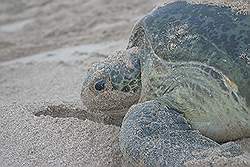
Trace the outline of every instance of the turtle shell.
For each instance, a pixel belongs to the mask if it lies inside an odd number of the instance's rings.
[[[221,71],[229,78],[231,82],[237,85],[240,95],[245,98],[248,106],[250,106],[250,15],[246,13],[242,14],[228,6],[223,6],[204,4],[189,4],[191,3],[181,1],[162,6],[157,8],[140,20],[134,27],[129,41],[128,48],[139,47],[150,44],[155,54],[167,61],[172,62],[200,62],[212,66]]]

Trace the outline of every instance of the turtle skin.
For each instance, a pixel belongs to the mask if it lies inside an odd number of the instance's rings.
[[[249,108],[250,82],[250,72],[249,59],[241,57],[250,57],[250,15],[240,15],[229,7],[204,4],[192,4],[185,2],[176,2],[161,6],[147,15],[136,24],[132,32],[127,50],[135,47],[141,49],[137,54],[142,64],[142,89],[140,103],[130,108],[123,121],[120,134],[120,144],[122,152],[129,165],[134,166],[183,166],[184,162],[193,158],[198,159],[202,157],[192,155],[194,150],[214,148],[222,148],[218,143],[224,142],[250,136],[250,113]]]
[[[182,1],[172,3],[166,4],[157,8],[140,20],[133,29],[128,44],[127,50],[93,67],[83,85],[81,96],[84,103],[88,105],[89,109],[98,110],[110,116],[117,115],[113,118],[125,116],[122,122],[119,139],[121,151],[125,162],[129,166],[182,166],[187,160],[200,159],[210,155],[194,154],[196,150],[217,149],[221,152],[219,156],[228,158],[238,156],[241,152],[237,144],[233,144],[225,148],[221,143],[246,137],[250,137],[250,64],[249,60],[250,54],[250,15],[239,13],[228,6],[223,6],[207,4],[194,4]]]

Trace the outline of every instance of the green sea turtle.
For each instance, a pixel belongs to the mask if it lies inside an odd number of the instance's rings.
[[[126,52],[121,51],[102,62],[94,65],[89,71],[88,76],[84,82],[81,94],[82,101],[91,112],[106,115],[115,120],[123,119],[119,138],[121,150],[124,158],[133,166],[143,165],[148,166],[179,166],[192,157],[192,151],[212,147],[217,147],[221,143],[245,137],[250,137],[250,15],[241,13],[227,6],[223,6],[207,4],[196,4],[180,1],[163,5],[154,10],[139,21],[133,29]]]

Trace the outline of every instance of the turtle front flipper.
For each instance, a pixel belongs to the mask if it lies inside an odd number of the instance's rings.
[[[130,109],[123,121],[119,137],[121,150],[123,154],[123,158],[127,166],[165,166],[182,166],[185,161],[202,158],[199,153],[198,155],[193,154],[194,151],[207,149],[221,146],[219,144],[201,135],[198,131],[191,129],[191,127],[180,113],[161,105],[160,102],[154,101],[147,101],[149,102],[140,103],[130,108]],[[232,156],[240,154],[238,149]]]

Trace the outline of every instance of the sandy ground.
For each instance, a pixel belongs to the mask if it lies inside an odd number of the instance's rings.
[[[1,0],[0,11],[0,56],[0,61],[4,61],[33,54],[43,51],[66,46],[70,46],[82,44],[97,43],[97,42],[118,40],[127,38],[134,22],[137,20],[154,7],[157,2],[156,0],[135,0],[131,1],[113,0],[106,1],[102,0],[52,0],[41,0],[37,1],[27,0]]]
[[[38,112],[50,110],[48,106],[57,106],[65,103],[76,102],[80,99],[81,84],[88,68],[95,62],[102,60],[109,54],[125,47],[133,24],[141,17],[155,6],[156,2],[141,0],[136,0],[128,2],[121,0],[111,0],[107,1],[99,0],[41,0],[37,1],[27,0],[0,0],[0,7],[0,112],[0,166],[120,166],[120,156],[117,144],[118,127],[96,123],[87,119],[84,115],[79,118],[74,118],[76,114],[71,117],[63,118],[63,115],[47,116],[35,116]]]
[[[81,84],[88,68],[95,62],[102,60],[108,55],[126,47],[129,34],[135,22],[158,4],[161,0],[135,0],[131,1],[117,0],[106,1],[102,0],[41,0],[37,1],[27,0],[0,0],[0,118],[0,166],[105,166],[121,166],[121,160],[117,140],[119,127],[93,122],[89,116],[83,113],[79,114],[82,107],[79,101],[80,97]],[[249,151],[250,139],[239,140],[244,149]],[[67,106],[75,108],[75,113],[68,113]],[[47,113],[54,112],[45,117],[42,113]],[[57,114],[58,109],[65,111]]]

